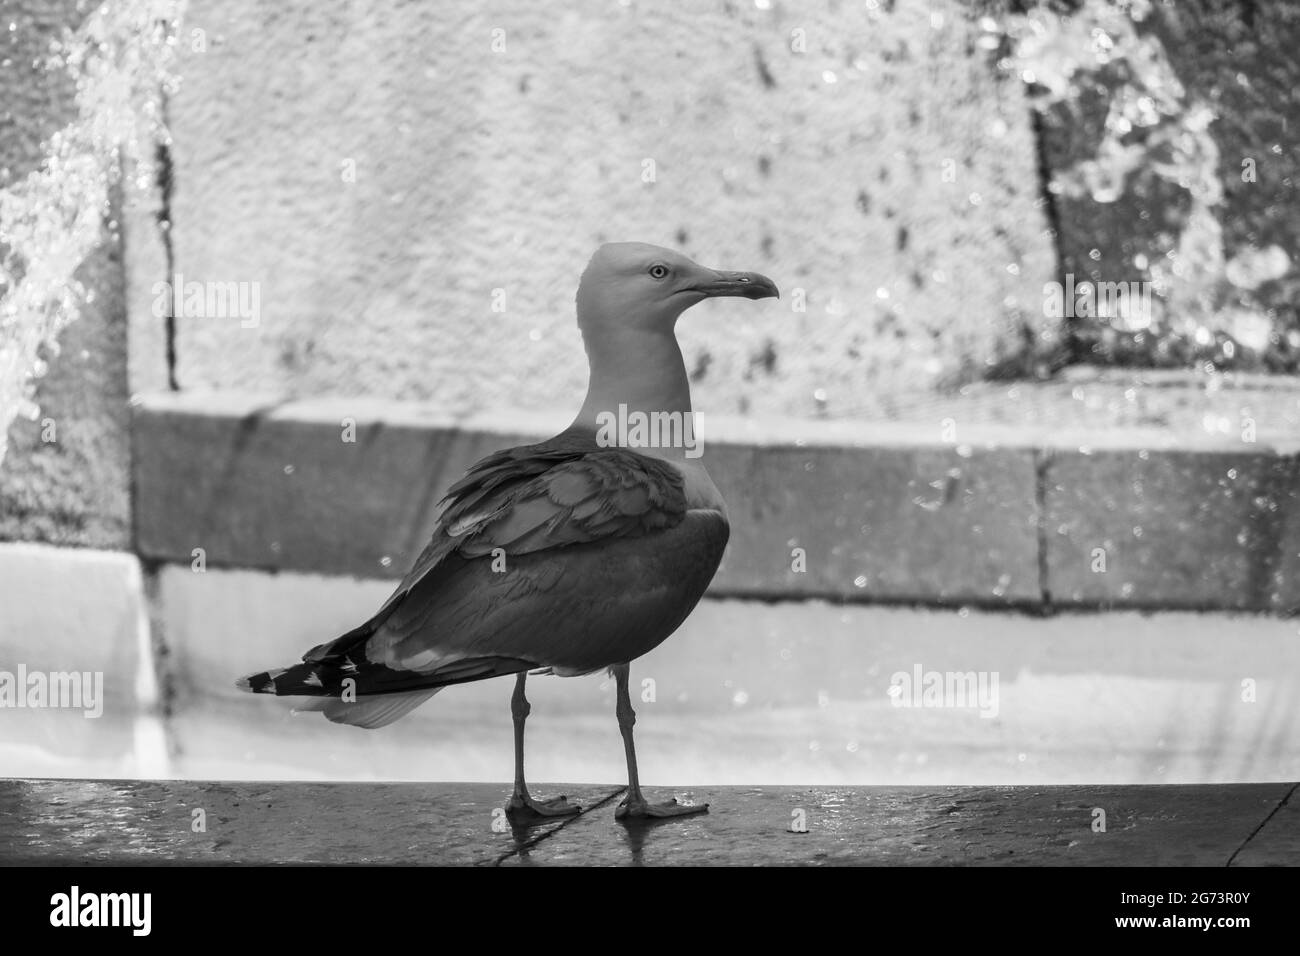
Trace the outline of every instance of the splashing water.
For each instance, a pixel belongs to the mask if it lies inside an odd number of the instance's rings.
[[[8,429],[19,413],[34,420],[40,412],[34,400],[34,382],[47,370],[42,355],[57,356],[59,333],[76,318],[89,295],[73,275],[101,242],[113,192],[129,170],[128,183],[143,191],[153,184],[155,146],[169,142],[163,120],[163,102],[180,84],[173,70],[176,41],[184,0],[128,0],[100,4],[75,31],[69,29],[51,48],[45,70],[68,69],[76,81],[76,119],[49,138],[41,167],[0,191],[0,464],[6,456]]]
[[[1233,359],[1237,344],[1262,354],[1270,347],[1271,324],[1262,309],[1242,310],[1242,319],[1227,321],[1237,341],[1214,331],[1225,322],[1223,296],[1252,286],[1237,280],[1243,275],[1277,278],[1289,270],[1281,248],[1227,262],[1222,223],[1225,195],[1219,173],[1221,148],[1211,132],[1219,107],[1181,82],[1165,48],[1154,32],[1141,32],[1137,26],[1155,13],[1152,0],[1084,0],[1066,16],[1044,7],[1008,17],[1003,24],[985,18],[986,48],[1007,53],[997,65],[1025,81],[1033,107],[1043,114],[1059,106],[1072,124],[1081,127],[1091,98],[1102,98],[1104,113],[1094,154],[1051,172],[1050,191],[1059,197],[1108,205],[1128,196],[1147,196],[1158,183],[1182,193],[1186,205],[1171,236],[1161,237],[1152,256],[1138,255],[1133,264],[1150,282],[1154,297],[1140,314],[1102,316],[1101,344],[1112,343],[1116,333],[1147,332],[1149,342],[1188,341],[1190,351]]]
[[[1004,30],[1013,43],[1011,55],[998,65],[1019,75],[1030,87],[1030,99],[1037,109],[1078,102],[1087,90],[1106,89],[1109,102],[1096,158],[1078,161],[1073,168],[1053,172],[1052,190],[1069,197],[1087,196],[1100,203],[1114,203],[1124,192],[1126,180],[1141,170],[1184,187],[1206,206],[1218,205],[1224,195],[1217,174],[1218,149],[1207,129],[1216,116],[1209,104],[1188,95],[1158,38],[1139,35],[1136,24],[1151,14],[1150,0],[1086,0],[1071,16],[1058,16],[1044,9],[1010,17],[1004,28],[988,20],[986,31]],[[1101,85],[1098,72],[1115,63],[1125,65],[1112,89]]]

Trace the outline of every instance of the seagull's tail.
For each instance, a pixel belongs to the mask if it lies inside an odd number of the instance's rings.
[[[371,729],[383,727],[396,721],[435,695],[441,688],[422,688],[410,691],[380,694],[360,695],[344,687],[344,678],[336,665],[305,662],[294,666],[258,673],[238,680],[235,686],[245,691],[283,696],[304,696],[308,698],[295,706],[295,711],[319,711],[330,721]]]
[[[331,685],[341,685],[337,666],[305,662],[286,668],[280,668],[258,673],[240,679],[235,683],[239,689],[255,693],[264,693],[285,696],[299,695],[318,696],[333,692]]]
[[[385,726],[404,716],[446,686],[538,669],[538,662],[508,657],[478,657],[453,660],[430,672],[395,671],[384,666],[363,660],[360,667],[346,656],[317,656],[314,651],[302,662],[289,667],[260,672],[238,680],[235,686],[248,692],[310,698],[295,709],[320,711],[331,721],[369,728]]]

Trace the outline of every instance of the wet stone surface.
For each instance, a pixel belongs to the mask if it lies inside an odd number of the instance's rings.
[[[672,820],[624,824],[613,816],[623,791],[615,786],[536,786],[537,796],[565,793],[585,807],[582,815],[532,828],[511,827],[501,810],[510,787],[497,784],[356,784],[135,781],[0,780],[0,864],[145,864],[664,865],[1295,865],[1300,862],[1300,838],[1294,825],[1296,784],[1007,787],[705,787],[676,794],[679,800],[710,803],[709,813]],[[667,793],[655,790],[646,796],[665,800]]]

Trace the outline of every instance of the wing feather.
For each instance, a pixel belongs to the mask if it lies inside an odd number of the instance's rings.
[[[637,537],[673,527],[685,518],[687,507],[682,476],[672,465],[625,449],[599,446],[593,438],[565,433],[546,442],[498,451],[478,461],[449,491],[429,544],[380,610],[370,620],[337,639],[312,649],[303,659],[314,664],[340,659],[376,634],[396,614],[394,630],[407,633],[432,627],[428,609],[412,607],[398,613],[407,597],[416,589],[426,593],[470,562],[542,552],[612,538]]]

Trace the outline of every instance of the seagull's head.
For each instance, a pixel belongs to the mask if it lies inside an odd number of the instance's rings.
[[[733,296],[755,299],[780,296],[772,280],[758,273],[714,270],[700,265],[678,252],[644,243],[604,243],[594,254],[581,278],[577,294],[578,325],[585,331],[606,325],[630,326],[671,332],[677,319],[686,309],[707,298]]]

